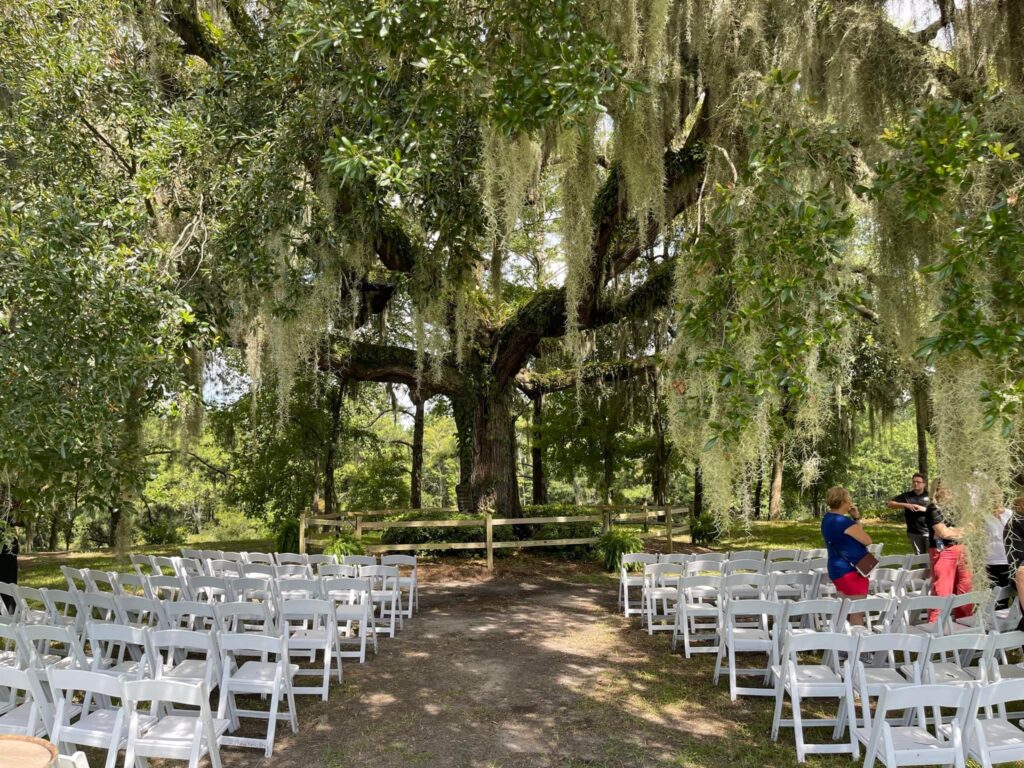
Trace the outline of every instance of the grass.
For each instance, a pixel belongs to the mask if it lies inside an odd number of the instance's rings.
[[[816,548],[825,547],[820,532],[820,520],[803,521],[752,521],[748,528],[738,523],[712,548],[724,550],[757,549]],[[883,554],[911,554],[904,524],[880,519],[867,519],[861,522],[874,542],[884,544]]]

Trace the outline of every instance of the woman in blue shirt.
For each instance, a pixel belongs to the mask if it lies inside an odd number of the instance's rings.
[[[859,523],[860,515],[847,490],[841,487],[833,487],[826,492],[826,500],[829,510],[822,519],[821,530],[828,554],[828,573],[839,594],[851,599],[864,598],[869,592],[869,579],[858,572],[855,565],[868,551],[866,547],[872,543],[871,539]],[[854,614],[849,617],[851,624],[863,624],[863,614]]]

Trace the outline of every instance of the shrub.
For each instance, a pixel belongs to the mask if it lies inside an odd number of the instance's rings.
[[[144,513],[145,520],[139,522],[142,538],[145,544],[162,546],[183,544],[185,540],[184,531],[176,525],[176,510],[164,505],[156,504]]]
[[[385,544],[425,544],[447,542],[455,543],[468,542],[484,542],[486,534],[484,522],[480,516],[451,512],[425,513],[411,512],[387,518],[391,521],[418,520],[472,520],[479,521],[479,525],[451,528],[386,528],[382,531],[381,542]],[[515,537],[511,526],[498,526],[493,529],[493,541],[513,541]],[[472,554],[473,550],[454,550],[447,554]]]
[[[354,555],[365,554],[365,549],[361,541],[355,538],[354,532],[347,530],[342,530],[328,542],[324,549],[324,554],[334,555],[340,558],[347,555]]]
[[[527,526],[533,529],[529,535],[519,539],[548,540],[579,538],[591,538],[600,535],[600,526],[590,521],[582,522],[560,523],[551,523],[532,526]],[[578,558],[586,557],[592,554],[594,550],[594,545],[578,544],[543,548],[546,553],[560,554],[564,556]]]
[[[276,547],[278,552],[298,552],[299,544],[299,521],[294,518],[287,518],[277,524],[275,532]]]
[[[702,546],[706,546],[719,540],[721,536],[721,529],[716,518],[708,514],[703,514],[690,520],[690,530],[691,540],[694,545]]]
[[[596,546],[597,559],[602,563],[606,570],[614,572],[620,568],[622,555],[643,550],[643,540],[637,531],[632,529],[613,527],[601,536]]]

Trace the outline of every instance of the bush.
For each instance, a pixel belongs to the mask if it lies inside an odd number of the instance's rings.
[[[354,532],[346,530],[342,530],[324,547],[324,554],[333,555],[339,558],[348,555],[356,555],[365,554],[365,549],[361,541],[355,538]]]
[[[387,518],[390,521],[421,520],[479,520],[479,525],[451,528],[386,528],[382,531],[381,544],[425,544],[447,542],[453,543],[470,542],[484,542],[486,534],[484,522],[480,516],[450,512],[428,513],[411,512]],[[500,526],[493,529],[493,541],[513,541],[515,537],[511,526]],[[454,550],[448,554],[466,554],[466,550]],[[470,555],[475,550],[469,550]]]
[[[299,546],[299,521],[295,518],[288,518],[278,523],[275,531],[276,549],[277,552],[298,552]]]
[[[613,527],[601,536],[596,546],[597,559],[602,563],[606,570],[614,572],[620,568],[622,555],[643,551],[643,540],[637,531],[632,529]]]
[[[707,546],[719,540],[721,536],[721,529],[716,518],[708,514],[703,514],[695,518],[692,518],[690,522],[690,530],[691,540],[694,545],[703,546]]]
[[[141,529],[142,538],[145,544],[161,546],[178,545],[184,543],[185,539],[184,531],[175,524],[177,517],[176,510],[161,504],[157,504],[143,512],[144,520],[140,520],[138,524]]]
[[[532,526],[525,526],[533,529],[528,536],[520,537],[520,540],[530,539],[535,540],[549,540],[597,537],[600,533],[600,526],[590,521],[562,523],[551,523]],[[594,550],[594,545],[578,544],[544,548],[544,552],[559,554],[569,557],[580,558],[590,556]]]

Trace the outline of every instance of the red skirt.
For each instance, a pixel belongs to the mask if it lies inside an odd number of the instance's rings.
[[[869,591],[869,579],[855,570],[854,570],[832,581],[838,592],[846,596],[858,597],[867,595]]]

